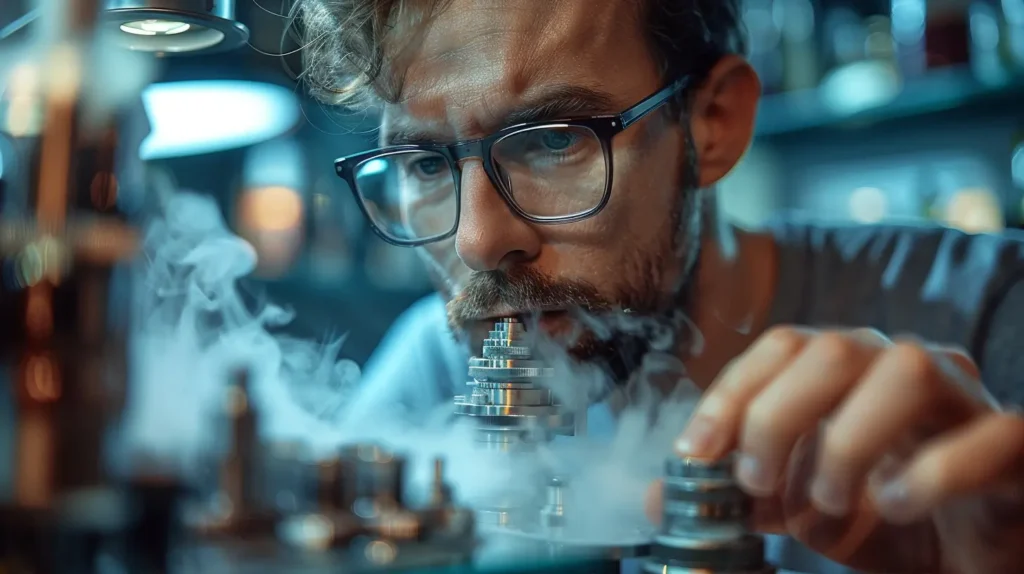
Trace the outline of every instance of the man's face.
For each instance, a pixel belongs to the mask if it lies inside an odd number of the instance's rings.
[[[664,107],[613,138],[612,148],[614,171],[609,202],[596,216],[569,224],[537,225],[516,217],[487,177],[479,158],[462,161],[460,223],[454,238],[421,248],[449,303],[449,318],[454,331],[466,333],[497,317],[539,312],[540,323],[552,336],[572,332],[574,323],[568,309],[581,307],[590,311],[629,309],[638,314],[655,313],[673,303],[686,254],[678,254],[680,222],[691,222],[693,173],[686,155],[686,132]],[[399,102],[386,107],[382,137],[387,143],[410,143],[404,134],[445,142],[469,140],[488,136],[523,115],[546,120],[621,112],[664,86],[643,35],[635,3],[619,1],[548,1],[514,0],[498,2],[455,1],[433,19],[407,60]],[[685,242],[685,249],[695,249],[695,243]]]

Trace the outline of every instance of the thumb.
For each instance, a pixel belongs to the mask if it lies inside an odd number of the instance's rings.
[[[660,526],[662,519],[662,490],[663,482],[661,479],[657,479],[649,486],[645,495],[644,506],[645,514],[654,526]]]

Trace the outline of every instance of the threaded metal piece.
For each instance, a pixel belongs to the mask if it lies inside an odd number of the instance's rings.
[[[707,574],[769,574],[775,570],[764,561],[764,538],[751,532],[749,526],[752,510],[752,501],[737,485],[733,476],[734,457],[730,456],[719,460],[670,457],[665,464],[662,526],[652,545],[650,558],[645,563],[645,571],[678,574],[702,573]]]
[[[471,379],[467,384],[471,390],[470,394],[455,396],[455,411],[456,415],[472,417],[477,424],[479,442],[491,448],[506,450],[516,448],[537,439],[542,440],[554,434],[573,434],[574,417],[561,406],[546,383],[554,376],[554,369],[536,358],[526,339],[525,327],[519,319],[507,318],[496,322],[483,343],[480,355],[469,360],[468,373]]]

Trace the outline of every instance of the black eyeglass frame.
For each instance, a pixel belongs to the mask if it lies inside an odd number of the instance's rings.
[[[376,235],[388,243],[398,246],[414,247],[442,241],[453,236],[458,230],[461,213],[461,169],[458,164],[465,159],[480,158],[487,177],[506,203],[518,217],[536,224],[563,224],[588,219],[603,210],[610,198],[613,177],[612,138],[665,104],[689,85],[690,77],[684,76],[618,114],[571,118],[560,120],[523,123],[504,128],[488,136],[472,140],[447,144],[414,144],[389,146],[355,154],[335,160],[335,172],[346,182],[357,204]],[[601,143],[607,170],[605,188],[597,205],[589,210],[572,215],[547,217],[531,215],[519,207],[511,192],[497,175],[491,152],[494,145],[506,138],[537,129],[582,127],[595,134]],[[454,180],[456,213],[452,228],[445,233],[421,239],[404,240],[390,236],[375,223],[356,185],[356,171],[364,163],[386,156],[419,151],[436,153],[445,158]]]

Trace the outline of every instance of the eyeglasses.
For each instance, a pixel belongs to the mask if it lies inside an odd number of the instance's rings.
[[[609,201],[613,169],[611,140],[618,134],[663,105],[687,86],[690,79],[685,77],[667,86],[619,114],[520,124],[503,129],[485,138],[442,145],[399,145],[382,148],[338,159],[335,163],[336,173],[345,180],[375,232],[387,242],[401,246],[416,246],[443,240],[455,234],[460,218],[461,177],[460,160],[479,157],[490,181],[515,214],[528,221],[540,224],[559,224],[583,220],[600,212]]]

